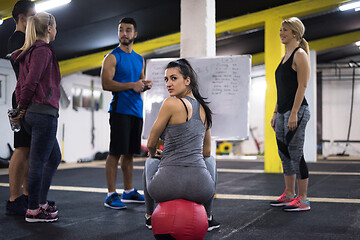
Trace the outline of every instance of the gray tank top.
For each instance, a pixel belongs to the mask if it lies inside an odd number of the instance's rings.
[[[206,168],[203,155],[203,144],[206,128],[201,119],[200,114],[200,104],[197,100],[187,96],[184,97],[189,100],[192,105],[193,109],[193,113],[190,119],[183,123],[179,124],[167,125],[160,138],[164,141],[164,147],[159,167],[168,166],[182,166],[201,167]]]

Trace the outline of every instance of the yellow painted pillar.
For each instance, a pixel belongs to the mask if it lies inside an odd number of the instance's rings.
[[[279,35],[282,20],[284,19],[275,16],[271,18],[265,20],[265,73],[267,88],[266,87],[265,108],[265,131],[264,148],[265,146],[264,154],[264,168],[265,172],[270,173],[282,173],[282,167],[279,155],[278,154],[275,133],[272,128],[270,123],[275,107],[277,99],[276,85],[275,80],[275,71],[283,56],[285,52],[283,44],[281,43]]]

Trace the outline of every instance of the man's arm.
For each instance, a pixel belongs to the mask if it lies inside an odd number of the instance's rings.
[[[140,76],[140,79],[142,79],[144,84],[144,88],[143,91],[144,91],[148,90],[152,88],[152,81],[150,80],[145,80],[145,62],[143,58],[143,67],[142,72]]]
[[[145,80],[145,61],[143,58],[143,66],[142,71],[140,76],[140,80],[141,79]]]
[[[133,82],[121,83],[113,80],[115,74],[116,68],[116,57],[112,54],[108,54],[104,59],[101,71],[101,77],[103,90],[108,91],[116,92],[128,90],[132,89],[137,92],[141,92],[142,91],[144,87],[143,80],[140,80],[136,82]]]

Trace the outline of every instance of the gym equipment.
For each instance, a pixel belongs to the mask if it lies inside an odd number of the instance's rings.
[[[233,148],[233,144],[230,142],[226,142],[227,141],[223,142],[218,142],[216,152],[216,154],[221,155],[230,155],[230,152],[231,154]]]
[[[208,221],[206,212],[204,206],[200,204],[182,199],[177,199],[170,201],[164,202],[160,202],[153,213],[151,218],[152,226],[152,230],[154,235],[157,240],[168,240],[172,239],[181,240],[198,240],[204,238],[207,232],[208,226]]]

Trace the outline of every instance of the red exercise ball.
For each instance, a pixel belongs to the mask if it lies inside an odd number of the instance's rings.
[[[156,239],[160,240],[165,239],[188,240],[200,240],[204,238],[207,232],[208,226],[208,221],[206,212],[204,206],[200,204],[182,199],[178,199],[176,200],[168,201],[159,203],[152,215],[151,221],[152,223],[152,230],[154,235]]]

